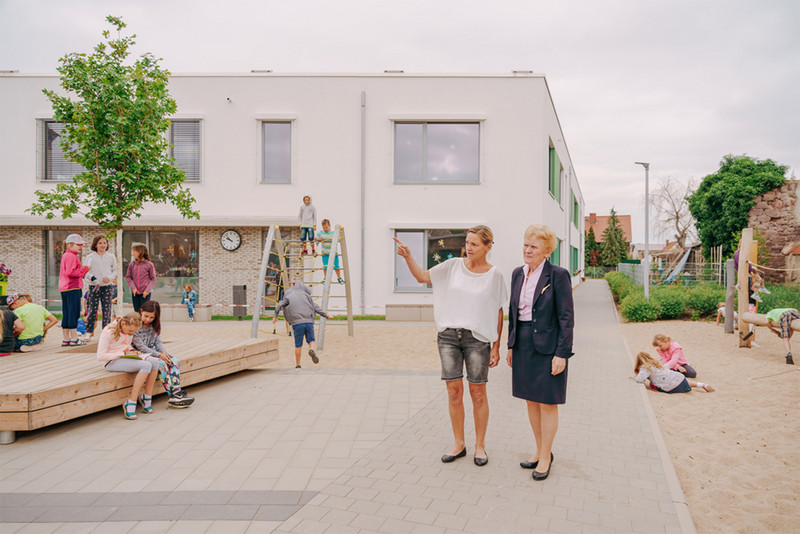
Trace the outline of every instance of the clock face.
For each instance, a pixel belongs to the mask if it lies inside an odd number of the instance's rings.
[[[223,248],[229,251],[235,250],[239,248],[242,242],[241,235],[235,230],[231,229],[226,231],[221,234],[220,242]]]

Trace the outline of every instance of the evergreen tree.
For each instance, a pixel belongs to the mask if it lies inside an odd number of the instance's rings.
[[[593,227],[590,227],[586,235],[585,244],[585,265],[595,267],[599,260],[599,245],[597,242]]]
[[[608,225],[604,231],[602,237],[602,244],[600,248],[600,263],[605,266],[614,266],[624,259],[628,257],[628,245],[614,209],[612,207]]]

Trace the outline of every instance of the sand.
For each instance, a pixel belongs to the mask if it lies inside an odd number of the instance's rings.
[[[652,391],[648,393],[698,531],[702,533],[721,532],[798,532],[800,528],[800,374],[797,367],[785,365],[783,343],[764,327],[756,330],[757,348],[738,348],[738,334],[724,334],[724,327],[703,321],[662,321],[654,323],[625,323],[620,326],[632,354],[642,350],[655,354],[652,342],[653,335],[661,332],[681,344],[689,362],[698,371],[698,380],[709,383],[717,389],[714,393],[696,392],[669,395]],[[800,336],[795,336],[795,345],[800,345]]]

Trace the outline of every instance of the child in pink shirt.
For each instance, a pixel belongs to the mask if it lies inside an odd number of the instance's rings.
[[[668,368],[679,372],[689,378],[695,378],[697,374],[693,367],[689,364],[680,345],[667,336],[662,334],[658,334],[654,336],[652,344],[656,349],[662,363]]]
[[[70,234],[65,240],[65,248],[61,259],[59,277],[59,289],[62,300],[62,325],[63,339],[62,346],[79,345],[86,344],[82,339],[78,339],[77,330],[77,322],[80,317],[81,307],[81,299],[83,284],[83,277],[89,271],[89,266],[82,266],[80,257],[82,246],[86,243],[79,234]]]
[[[137,419],[136,410],[137,400],[141,403],[146,414],[152,413],[152,395],[158,372],[160,359],[133,349],[133,335],[142,325],[141,317],[137,312],[133,312],[109,324],[102,332],[99,339],[97,350],[97,359],[105,364],[106,371],[136,373],[133,386],[128,399],[122,406],[126,419]],[[138,395],[144,385],[144,394]]]

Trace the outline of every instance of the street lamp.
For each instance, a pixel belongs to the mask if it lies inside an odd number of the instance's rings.
[[[649,272],[650,268],[649,247],[649,167],[650,163],[640,162],[635,162],[635,164],[644,166],[645,172],[645,241],[644,274],[644,293],[645,299],[649,300]]]

